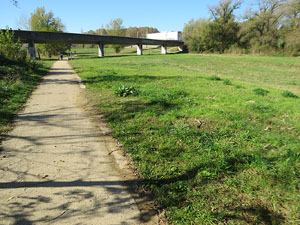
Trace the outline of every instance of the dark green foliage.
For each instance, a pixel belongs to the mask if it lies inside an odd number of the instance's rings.
[[[213,19],[212,21],[203,19],[195,20],[197,21],[191,20],[185,25],[183,33],[183,38],[187,45],[190,51],[199,53],[204,51],[213,52],[219,52],[223,53],[227,49],[238,41],[237,34],[239,30],[238,23],[233,20],[235,20],[233,12],[240,7],[240,2],[234,2],[231,0],[226,0],[224,1],[220,1],[219,5],[214,7],[210,8],[210,12]]]
[[[255,94],[264,96],[268,94],[270,92],[268,90],[261,88],[257,88],[252,91],[255,93]]]
[[[121,45],[112,45],[112,47],[115,51],[115,53],[120,53],[121,49],[125,47]]]
[[[283,92],[282,95],[282,96],[290,98],[300,98],[292,92],[287,90]]]
[[[243,18],[243,22],[239,22],[235,21],[234,11],[241,6],[242,1],[226,0],[221,0],[218,5],[208,8],[212,17],[208,20],[205,19],[191,20],[185,25],[183,32],[183,38],[190,51],[199,53],[206,52],[224,52],[236,54],[259,53],[266,54],[275,53],[275,52],[288,54],[293,56],[297,56],[300,50],[300,7],[299,0],[257,0],[253,9],[245,11]]]
[[[14,40],[14,32],[11,32],[8,30],[4,31],[0,31],[0,56],[3,58],[1,59],[5,58],[8,60],[16,61],[20,63],[24,63],[26,60],[26,52],[23,48],[22,50],[22,43],[18,40],[16,43]],[[2,59],[2,63],[4,63],[3,61]]]

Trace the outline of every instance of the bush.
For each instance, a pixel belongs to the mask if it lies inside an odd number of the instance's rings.
[[[14,39],[14,32],[12,31],[7,30],[4,32],[0,30],[0,54],[1,56],[10,60],[21,62],[25,62],[26,60],[26,52],[23,48],[22,50],[22,44],[19,39],[17,42]]]
[[[22,44],[20,40],[16,41],[14,39],[14,32],[7,30],[3,32],[0,29],[0,80],[4,80],[6,83],[10,84],[21,80],[26,78],[32,71],[37,70],[41,66],[38,62],[26,59],[27,51],[22,48]]]
[[[294,98],[298,98],[299,97],[290,91],[287,91],[287,90],[283,92],[282,95],[284,97]]]
[[[115,90],[115,94],[118,96],[122,97],[133,96],[137,96],[139,93],[138,88],[133,86],[129,86],[124,85],[120,86]]]

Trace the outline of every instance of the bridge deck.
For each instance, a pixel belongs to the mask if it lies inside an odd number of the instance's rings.
[[[13,30],[15,38],[20,40],[25,43],[32,41],[35,43],[42,43],[67,42],[75,44],[100,44],[98,43],[107,44],[116,44],[135,45],[133,44],[142,45],[162,45],[170,47],[173,46],[181,46],[185,43],[181,41],[171,40],[159,40],[140,38],[136,38],[113,36],[90,35],[88,34],[66,33],[60,32],[53,32],[31,31],[17,30]]]

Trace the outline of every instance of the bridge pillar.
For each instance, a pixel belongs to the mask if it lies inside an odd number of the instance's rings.
[[[137,44],[137,55],[143,55],[143,48],[142,44]]]
[[[161,54],[167,54],[167,46],[163,45],[161,47]]]
[[[29,41],[28,44],[28,51],[31,59],[36,59],[36,53],[34,43],[33,41]]]
[[[178,50],[182,52],[187,53],[188,51],[187,46],[185,45],[180,45],[182,46],[178,46]]]
[[[103,43],[99,43],[98,46],[98,57],[104,57],[104,44]]]

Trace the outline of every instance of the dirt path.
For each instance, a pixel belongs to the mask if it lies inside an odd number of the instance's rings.
[[[66,61],[57,61],[36,91],[32,95],[27,104],[24,111],[20,113],[16,119],[16,127],[2,144],[3,150],[0,154],[0,224],[13,224],[17,225],[38,224],[142,224],[140,219],[141,215],[134,200],[121,183],[120,175],[112,159],[105,141],[97,133],[94,126],[77,103],[80,90],[76,75]]]

